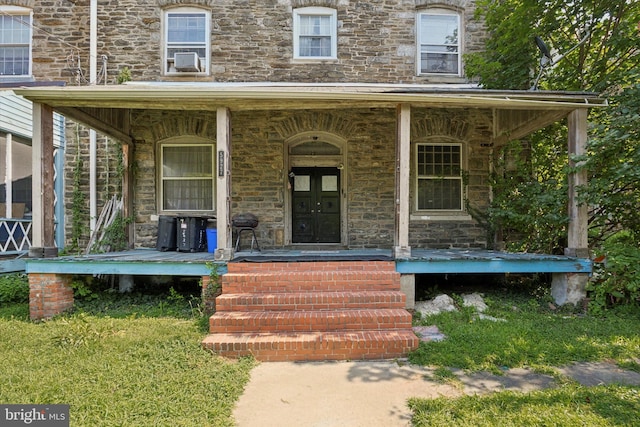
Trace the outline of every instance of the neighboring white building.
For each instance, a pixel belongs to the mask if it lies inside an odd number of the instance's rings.
[[[28,231],[31,217],[32,201],[32,151],[31,147],[32,133],[32,103],[16,94],[11,90],[0,90],[0,218],[6,218],[0,221],[0,253],[7,253],[28,251],[30,243],[29,239],[24,239],[24,231]],[[56,113],[54,117],[54,144],[56,152],[56,168],[60,169],[63,165],[65,140],[64,131],[64,117]],[[62,209],[56,210],[56,220],[61,221],[63,213]],[[62,182],[59,178],[55,193],[61,194]],[[16,221],[8,221],[5,219],[23,220],[22,227],[15,225]],[[56,239],[62,242],[62,226]],[[10,234],[14,234],[14,242],[8,242]]]

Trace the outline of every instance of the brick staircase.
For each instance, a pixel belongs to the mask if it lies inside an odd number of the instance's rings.
[[[252,354],[259,361],[297,361],[379,359],[403,357],[418,346],[418,339],[412,331],[411,314],[404,308],[406,297],[400,290],[400,274],[396,272],[394,263],[385,261],[320,262],[228,263],[228,273],[222,276],[222,294],[216,298],[216,312],[210,319],[210,334],[203,341],[203,346],[221,355],[234,358]]]

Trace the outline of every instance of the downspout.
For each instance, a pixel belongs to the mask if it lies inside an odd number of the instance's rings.
[[[97,193],[96,195],[97,181],[96,173],[97,165],[97,137],[95,129],[90,129],[90,229],[91,233],[95,232],[97,216]],[[89,79],[90,85],[95,85],[97,77],[97,0],[91,0],[90,5],[90,74]]]

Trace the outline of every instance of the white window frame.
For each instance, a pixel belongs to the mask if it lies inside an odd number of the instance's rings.
[[[159,144],[158,149],[158,157],[159,161],[158,166],[159,185],[158,192],[159,196],[158,201],[158,210],[162,213],[206,213],[215,212],[216,208],[216,172],[215,145],[209,141],[205,142],[200,142],[196,140],[195,142],[164,142]],[[206,179],[210,179],[212,191],[211,197],[212,203],[210,209],[193,210],[195,209],[171,209],[164,206],[164,192],[165,182],[172,181],[202,180],[206,178],[202,176],[172,177],[164,177],[164,158],[165,148],[170,147],[179,147],[183,148],[190,147],[202,147],[204,146],[210,148],[211,152],[211,177],[207,176]]]
[[[296,60],[308,61],[333,60],[337,60],[337,13],[336,9],[321,7],[305,7],[303,8],[294,9],[293,14],[293,58]],[[316,56],[300,55],[301,46],[300,39],[306,35],[300,33],[301,27],[301,18],[307,16],[314,16],[329,17],[330,21],[330,28],[331,34],[321,36],[330,38],[331,51],[329,56]]]
[[[23,78],[32,76],[33,54],[32,50],[33,36],[32,26],[33,18],[33,11],[27,8],[16,6],[8,6],[0,5],[0,16],[13,16],[28,17],[29,21],[24,24],[28,27],[29,34],[28,51],[28,69],[26,74],[0,74],[0,79],[7,78]],[[15,46],[25,46],[25,43],[19,43]],[[1,46],[10,46],[10,44],[4,44]]]
[[[418,75],[441,76],[462,76],[462,43],[463,37],[461,24],[462,20],[461,14],[451,10],[435,9],[431,9],[418,12],[416,20],[416,35],[417,43],[416,66]],[[426,40],[423,40],[426,35],[421,31],[422,27],[422,18],[431,16],[444,16],[455,17],[457,21],[457,43],[442,46],[451,46],[457,48],[457,52],[448,54],[457,54],[457,72],[442,72],[426,70],[422,70],[422,57],[423,53],[437,55],[443,53],[434,51],[432,52],[425,48],[423,50],[423,45],[427,45]]]
[[[211,12],[207,10],[193,7],[179,7],[165,10],[163,13],[164,34],[163,47],[163,70],[165,75],[183,76],[186,75],[209,75],[211,56]],[[188,14],[196,14],[203,15],[205,23],[205,38],[204,42],[184,43],[173,42],[169,41],[169,17],[173,15],[186,15]],[[199,56],[201,66],[205,68],[198,72],[187,72],[175,70],[173,66],[174,61],[173,57],[170,53],[170,49],[176,48],[181,48],[190,51],[190,49],[205,49],[205,57]]]
[[[465,191],[465,186],[463,178],[463,173],[465,162],[464,144],[457,142],[420,142],[415,145],[415,206],[416,212],[460,213],[465,211],[464,199]],[[457,180],[460,184],[460,209],[444,208],[432,208],[420,209],[419,184],[421,180]],[[446,175],[448,176],[436,175],[420,174],[420,167],[419,148],[424,146],[441,147],[449,147],[454,146],[459,148],[459,175]]]

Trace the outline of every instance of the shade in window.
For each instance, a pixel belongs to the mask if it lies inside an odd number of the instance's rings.
[[[209,13],[190,10],[173,10],[166,13],[165,19],[166,33],[166,52],[165,54],[168,72],[174,72],[181,71],[175,68],[175,53],[196,53],[198,57],[199,62],[194,69],[189,71],[200,72],[206,72],[208,69],[209,55]]]
[[[298,58],[317,59],[336,58],[337,42],[336,13],[335,9],[323,8],[315,8],[303,8],[294,10],[294,57]]]
[[[460,75],[460,60],[459,27],[460,19],[458,14],[421,13],[418,17],[419,41],[419,73],[424,74],[428,73],[456,75]]]
[[[210,211],[214,209],[214,170],[213,149],[212,145],[193,145],[181,144],[179,145],[163,145],[162,150],[162,207],[163,211]]]

